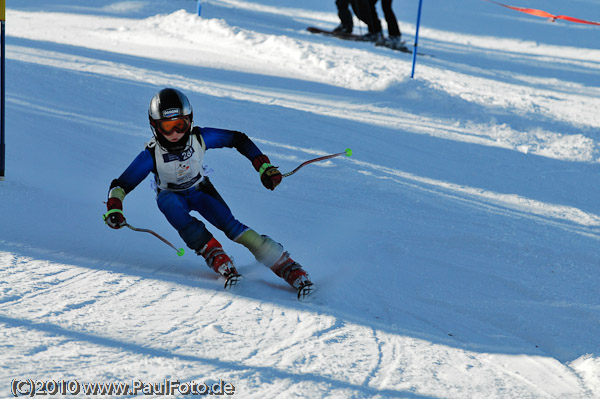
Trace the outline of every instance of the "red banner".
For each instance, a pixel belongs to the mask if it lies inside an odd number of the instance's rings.
[[[561,19],[577,23],[596,25],[600,26],[600,23],[571,17],[563,15],[554,15],[542,10],[528,8],[516,7],[507,5],[490,0],[486,0],[495,4],[511,9],[532,15],[551,19],[553,23],[557,19]]]

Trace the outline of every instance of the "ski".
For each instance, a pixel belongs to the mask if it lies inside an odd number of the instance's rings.
[[[341,32],[335,32],[311,26],[307,28],[307,32],[308,31],[315,34],[319,34],[344,40],[354,41],[368,43],[373,43],[373,42],[363,40],[362,36],[357,34]],[[399,51],[404,53],[411,54],[413,53],[413,50],[406,46],[404,41],[402,45],[398,47],[390,45],[384,42],[385,43],[374,43],[377,47],[386,47],[395,51]],[[418,52],[418,55],[429,55]]]
[[[305,300],[310,295],[316,290],[316,286],[312,282],[308,282],[298,288],[297,295],[298,300],[301,301]],[[226,280],[224,284],[224,290],[228,291],[235,287],[243,278],[243,276],[237,273],[226,277]]]
[[[316,290],[316,286],[313,283],[309,282],[308,283],[299,287],[297,295],[299,301],[303,301],[312,293]]]
[[[236,274],[231,274],[230,276],[226,277],[226,280],[224,284],[224,288],[227,292],[228,291],[232,288],[237,285],[240,280],[241,282],[242,277],[240,274],[234,273]]]
[[[396,46],[390,45],[385,42],[381,43],[376,43],[375,45],[379,47],[386,47],[396,51],[400,51],[406,53],[411,54],[414,52],[406,46],[404,41],[399,45],[401,46]]]
[[[351,33],[341,32],[336,32],[315,27],[310,26],[306,29],[311,33],[334,37],[345,40],[358,41],[363,41],[361,35]]]
[[[303,301],[311,294],[316,290],[316,286],[310,281],[307,281],[297,289],[297,297],[299,301]],[[227,275],[224,285],[224,290],[228,291],[235,287],[243,278],[242,274],[234,273],[228,276]]]

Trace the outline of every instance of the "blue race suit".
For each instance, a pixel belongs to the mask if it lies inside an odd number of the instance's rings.
[[[157,205],[169,222],[178,232],[189,248],[197,251],[201,250],[212,237],[204,223],[190,215],[190,211],[196,211],[207,221],[225,233],[229,239],[234,240],[242,235],[249,228],[236,219],[223,199],[206,176],[190,188],[177,191],[166,189],[159,189],[156,197]],[[225,147],[234,148],[251,161],[262,154],[258,148],[244,133],[223,129],[194,127],[191,134],[197,135],[204,141],[205,150]],[[119,177],[112,182],[111,187],[121,187],[127,194],[131,191],[145,179],[150,172],[154,172],[156,181],[160,177],[156,167],[154,148],[147,148],[142,151]],[[204,155],[195,153],[191,156],[200,156]]]

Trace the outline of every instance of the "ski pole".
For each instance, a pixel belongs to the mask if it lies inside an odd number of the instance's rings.
[[[413,51],[413,59],[412,64],[411,79],[414,78],[415,67],[417,56],[418,42],[419,32],[421,17],[422,4],[423,0],[419,0],[418,11],[416,30],[415,37],[415,41]]]
[[[349,148],[342,152],[328,155],[312,159],[304,162],[290,172],[283,174],[282,173],[282,178],[290,176],[298,171],[302,167],[311,163],[324,160],[343,155],[345,155],[349,157],[352,155],[352,150]]]
[[[150,229],[137,228],[130,225],[130,224],[126,223],[125,226],[126,226],[132,230],[140,232],[145,232],[149,233],[153,235],[175,250],[176,250],[178,256],[183,256],[184,254],[184,249],[182,248],[177,249],[177,248],[164,238]]]

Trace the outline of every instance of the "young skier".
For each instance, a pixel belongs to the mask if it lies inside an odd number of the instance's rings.
[[[130,192],[153,171],[157,190],[156,200],[158,207],[185,242],[187,246],[203,257],[210,268],[226,278],[225,289],[235,285],[240,277],[230,257],[226,254],[221,245],[207,229],[204,223],[191,215],[190,211],[196,211],[208,222],[225,233],[228,238],[248,248],[258,261],[268,267],[298,291],[298,297],[302,298],[314,288],[306,271],[285,252],[282,245],[265,235],[261,235],[237,220],[205,174],[203,163],[205,150],[225,147],[234,148],[251,161],[265,187],[273,191],[282,179],[281,173],[244,133],[217,128],[193,126],[193,110],[187,97],[177,89],[165,88],[157,93],[151,100],[148,112],[153,138],[120,176],[111,183],[108,196],[107,207],[108,212],[104,215],[105,222],[114,230],[126,226],[122,203],[126,195]]]

